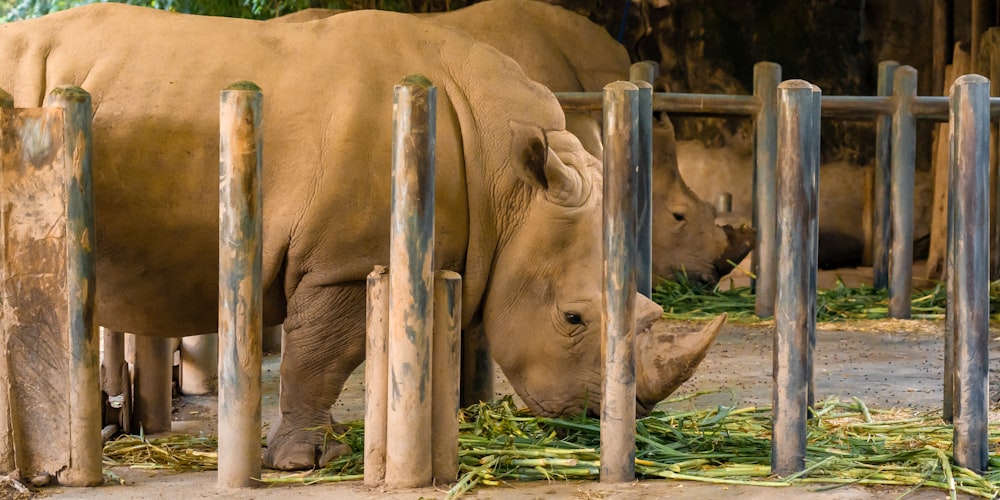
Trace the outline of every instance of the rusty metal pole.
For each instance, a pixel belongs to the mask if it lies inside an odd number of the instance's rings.
[[[388,359],[390,392],[387,406],[386,439],[387,444],[385,482],[388,487],[399,488],[427,486],[432,482],[431,437],[432,414],[431,397],[431,333],[433,317],[434,173],[436,87],[423,75],[409,75],[394,87],[392,202],[391,210]]]
[[[814,327],[815,295],[808,291],[814,284],[809,273],[815,273],[813,257],[809,253],[814,246],[810,215],[816,212],[817,199],[813,195],[814,144],[818,139],[818,128],[814,123],[819,114],[813,86],[804,80],[789,80],[778,85],[778,96],[777,229],[778,242],[777,299],[775,318],[773,386],[773,431],[771,467],[774,474],[785,476],[803,470],[805,462],[809,380],[809,330]]]
[[[873,288],[883,289],[888,287],[889,265],[889,250],[891,246],[891,177],[892,141],[892,115],[877,115],[875,119],[876,133],[876,153],[874,173],[874,213],[872,242],[873,246],[872,264],[873,268]],[[877,96],[887,96],[892,94],[895,71],[900,65],[895,61],[882,61],[878,66]]]
[[[386,435],[386,414],[388,395],[388,368],[387,349],[389,302],[389,280],[388,269],[383,266],[377,266],[367,277],[365,382],[364,480],[367,486],[380,486],[385,479]]]
[[[66,254],[67,276],[66,290],[69,313],[69,351],[70,461],[68,469],[58,477],[61,483],[72,486],[93,486],[102,484],[101,419],[99,336],[94,314],[95,307],[94,208],[91,174],[92,141],[91,136],[92,108],[90,94],[78,87],[62,86],[54,89],[46,99],[46,106],[63,108],[65,115],[65,154],[67,203],[66,230],[67,245]]]
[[[989,80],[979,75],[966,75],[958,78],[952,88],[951,103],[952,136],[950,177],[954,179],[954,196],[953,213],[949,225],[955,227],[953,246],[954,267],[948,272],[948,279],[953,281],[954,297],[955,366],[954,385],[954,458],[957,465],[979,472],[988,469],[989,449],[988,433],[989,325],[989,223],[988,217],[989,185]]]
[[[217,485],[223,488],[239,488],[257,486],[261,471],[262,311],[262,199],[261,184],[262,162],[262,92],[256,84],[244,81],[228,86],[220,94],[219,305],[218,471]]]
[[[630,79],[639,89],[637,112],[639,116],[637,135],[638,145],[638,169],[635,190],[637,206],[636,283],[638,292],[652,299],[653,280],[652,273],[652,176],[653,145],[652,140],[652,100],[653,84],[659,72],[657,63],[653,61],[642,61],[632,64],[630,71]]]
[[[911,104],[916,95],[917,85],[917,70],[910,66],[902,66],[895,71],[894,78],[893,94],[896,100],[896,107],[892,121],[893,135],[891,157],[891,215],[892,219],[891,248],[889,267],[889,316],[898,319],[910,319],[911,307],[913,236],[913,213],[916,135],[916,120],[911,108]]]
[[[771,62],[760,62],[754,65],[754,97],[759,101],[759,109],[754,119],[754,152],[752,206],[752,225],[757,231],[755,247],[751,257],[751,268],[756,277],[753,282],[756,298],[755,312],[760,317],[769,317],[774,314],[777,273],[776,199],[777,125],[777,88],[781,78],[781,66]]]
[[[638,87],[631,82],[615,82],[604,86],[604,138],[603,249],[604,255],[603,332],[602,353],[604,372],[601,406],[600,441],[601,482],[613,483],[628,482],[635,480],[635,415],[636,411],[634,305],[636,290],[635,270],[634,266],[636,199],[634,194],[637,162]]]
[[[434,275],[434,300],[432,354],[432,466],[434,479],[437,484],[447,484],[458,480],[459,464],[459,395],[461,319],[461,276],[454,271],[440,270]]]

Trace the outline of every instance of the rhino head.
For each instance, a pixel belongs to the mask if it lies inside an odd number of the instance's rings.
[[[700,199],[683,180],[678,169],[674,129],[668,120],[663,120],[653,131],[653,205],[652,264],[654,276],[671,279],[678,275],[684,275],[692,281],[713,285],[747,255],[752,248],[755,240],[755,232],[750,228],[716,224],[716,210],[711,204]]]
[[[535,414],[549,416],[573,415],[584,411],[595,413],[600,409],[602,374],[601,350],[602,296],[602,164],[582,147],[577,136],[565,131],[547,131],[513,123],[512,165],[520,181],[528,186],[524,196],[511,203],[511,213],[517,214],[499,243],[482,312],[483,325],[495,359],[521,398]],[[641,414],[688,378],[711,344],[724,319],[715,321],[711,329],[682,341],[649,332],[651,326],[662,314],[661,306],[637,294],[634,311],[637,352],[650,351],[637,356],[637,408]]]

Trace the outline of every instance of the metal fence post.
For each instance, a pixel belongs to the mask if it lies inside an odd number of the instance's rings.
[[[874,175],[874,208],[872,261],[873,271],[873,288],[883,289],[888,286],[889,250],[891,244],[890,205],[891,195],[892,117],[888,115],[877,115],[875,119],[876,133],[876,151]],[[877,96],[887,96],[892,94],[895,70],[900,66],[897,61],[882,61],[878,67]]]
[[[637,157],[638,101],[639,88],[629,82],[613,82],[604,87],[604,178],[603,231],[604,272],[602,357],[604,366],[601,411],[601,482],[632,482],[635,478],[635,421],[636,403],[634,335],[634,310],[636,287],[634,262],[636,201],[634,187]]]
[[[261,183],[262,161],[262,92],[256,84],[243,81],[229,86],[220,93],[219,292],[219,322],[218,329],[219,373],[218,402],[219,436],[218,485],[223,488],[258,487],[261,467],[262,315],[262,201]]]
[[[755,313],[761,317],[770,317],[774,314],[777,267],[776,203],[777,121],[777,88],[781,78],[781,66],[771,62],[760,62],[754,65],[754,95],[759,103],[759,109],[754,119],[754,152],[752,210],[752,225],[757,231],[757,238],[751,260],[752,271],[757,278],[752,282],[756,295]]]
[[[431,395],[431,333],[433,321],[434,170],[436,87],[423,75],[409,75],[394,87],[392,213],[390,244],[388,361],[389,367],[389,392],[386,422],[386,485],[395,488],[427,486],[432,482],[431,437],[432,416]]]
[[[810,216],[816,213],[815,183],[816,150],[819,110],[815,109],[817,102],[812,84],[802,80],[789,80],[778,85],[778,127],[777,142],[780,153],[778,159],[777,235],[778,239],[777,300],[775,313],[773,407],[772,473],[782,476],[804,469],[809,388],[810,329],[814,328],[815,294],[809,291],[815,282],[808,274],[815,273],[814,258],[808,253],[814,246]]]
[[[979,75],[966,75],[958,78],[952,88],[951,103],[952,134],[950,176],[955,196],[952,217],[948,225],[955,227],[951,251],[955,266],[948,271],[948,280],[953,282],[954,295],[953,306],[955,343],[954,406],[954,458],[958,465],[979,472],[987,470],[989,447],[988,437],[989,321],[989,135],[989,80]]]
[[[916,122],[911,105],[916,95],[917,83],[917,71],[910,66],[902,66],[895,71],[893,93],[896,100],[896,107],[892,120],[893,136],[891,156],[891,209],[892,227],[891,238],[892,242],[889,267],[890,278],[889,289],[889,316],[898,319],[909,319],[911,314],[912,263],[913,245],[913,202],[914,194]]]

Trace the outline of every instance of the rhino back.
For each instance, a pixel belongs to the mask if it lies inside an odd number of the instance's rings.
[[[305,26],[183,15],[115,4],[97,4],[0,27],[0,50],[16,55],[18,64],[0,69],[0,86],[10,90],[19,106],[37,106],[46,92],[60,83],[80,85],[92,94],[94,106],[94,164],[98,257],[98,312],[102,325],[137,333],[194,334],[215,331],[217,298],[218,99],[220,89],[238,80],[252,80],[264,90],[264,279],[288,295],[305,275],[330,284],[363,279],[374,264],[387,262],[391,150],[392,85],[409,73],[423,73],[438,85],[438,267],[459,268],[464,261],[470,226],[464,163],[497,162],[508,140],[496,131],[496,123],[506,124],[511,112],[498,107],[545,95],[525,80],[490,89],[473,89],[477,71],[503,71],[508,62],[480,58],[473,40],[402,15],[368,12],[339,16]],[[561,116],[534,111],[540,126],[558,127]],[[283,316],[279,292],[274,303],[264,305],[271,322]],[[487,179],[468,179],[478,190]],[[507,96],[490,101],[491,92]]]

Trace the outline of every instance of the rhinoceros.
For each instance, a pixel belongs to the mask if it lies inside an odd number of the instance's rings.
[[[0,70],[0,86],[10,92],[19,106],[40,106],[48,91],[61,84],[82,85],[93,97],[93,173],[96,214],[97,320],[103,326],[144,335],[195,335],[217,330],[218,212],[218,128],[219,90],[239,80],[254,80],[264,91],[263,273],[265,325],[283,323],[286,333],[281,372],[280,416],[268,432],[265,464],[282,470],[316,466],[345,450],[324,441],[320,426],[331,424],[329,411],[350,372],[364,359],[365,278],[375,265],[388,263],[391,146],[392,86],[407,75],[421,73],[438,87],[435,265],[463,273],[463,326],[484,328],[497,362],[531,411],[548,416],[599,410],[602,164],[565,127],[564,116],[551,91],[527,78],[514,60],[460,32],[407,15],[367,11],[296,25],[183,15],[118,4],[96,4],[0,27],[0,50],[8,61]],[[647,410],[689,374],[690,363],[704,355],[706,341],[689,348],[647,330],[663,310],[642,296],[636,298],[637,408]],[[721,322],[716,320],[699,338],[713,339]]]
[[[581,15],[560,7],[533,0],[489,0],[450,12],[421,14],[439,24],[459,29],[496,48],[516,61],[530,78],[557,92],[601,92],[606,84],[629,77],[630,59],[626,49],[609,35],[605,29]],[[716,226],[716,212],[713,206],[699,198],[687,185],[678,171],[674,129],[665,114],[654,129],[652,272],[654,276],[671,279],[680,273],[695,281],[714,284],[748,253],[753,244],[754,234],[748,227]],[[571,112],[567,117],[567,129],[579,137],[587,150],[600,159],[603,153],[599,116]],[[269,22],[308,22],[349,11],[313,8],[275,18]]]

